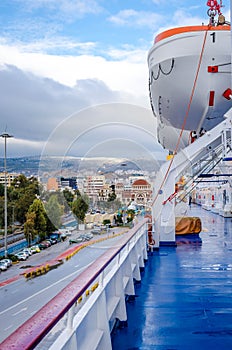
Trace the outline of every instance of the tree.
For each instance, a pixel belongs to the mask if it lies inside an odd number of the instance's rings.
[[[31,241],[34,240],[36,231],[35,230],[34,228],[35,224],[35,220],[36,216],[35,212],[28,212],[26,215],[26,222],[24,224],[24,231],[25,237],[28,243],[30,243],[27,245],[30,245]]]
[[[23,175],[20,175],[13,180],[11,185],[8,189],[8,198],[9,208],[14,207],[14,219],[22,223],[26,220],[26,214],[30,206],[33,202],[36,197],[39,193],[39,184],[36,178],[32,177],[28,179]]]
[[[115,193],[116,192],[113,192],[109,193],[107,201],[110,202],[114,201],[117,197]]]
[[[52,194],[45,206],[47,217],[47,229],[48,233],[50,233],[54,231],[54,229],[59,228],[61,224],[61,220],[62,212],[61,206],[58,201],[57,195],[56,194]]]
[[[22,194],[21,192],[19,198],[13,202],[13,205],[15,209],[14,211],[15,219],[22,223],[26,220],[26,215],[28,211],[30,206],[36,198],[36,194],[29,188],[25,188],[25,189]]]
[[[73,200],[74,198],[74,194],[70,191],[67,189],[66,189],[62,192],[64,201],[63,200],[64,208],[65,213],[68,213],[72,207]]]
[[[33,213],[35,214],[34,223],[34,230],[35,234],[39,235],[41,239],[45,238],[46,234],[46,225],[47,227],[46,213],[43,204],[40,200],[41,199],[35,199],[29,208],[28,213]]]
[[[85,218],[85,216],[88,210],[89,206],[87,200],[85,200],[82,196],[78,196],[76,200],[75,199],[72,206],[72,210],[76,217],[77,217],[78,221],[78,223],[83,223]]]
[[[27,187],[28,186],[28,182],[29,182],[27,178],[26,179],[25,175],[21,174],[13,180],[11,186],[15,188],[18,188],[23,189]]]
[[[56,190],[58,191],[52,192],[42,191],[41,196],[41,197],[44,202],[48,202],[51,196],[56,195],[58,202],[64,213],[68,213],[71,209],[74,196],[74,194],[70,191],[67,189],[63,190],[65,191]]]
[[[127,212],[128,217],[127,218],[127,222],[129,222],[133,221],[135,214],[135,210],[131,209],[128,209]]]
[[[111,191],[108,196],[108,200],[107,201],[109,202],[114,201],[117,197],[115,191],[115,185],[114,184],[110,186],[111,190]]]
[[[11,184],[7,189],[8,206],[7,211],[8,216],[7,220],[9,224],[14,221],[18,221],[23,224],[26,220],[26,215],[28,211],[30,206],[33,202],[36,197],[39,193],[39,186],[40,186],[38,181],[35,177],[27,178],[23,175],[20,175],[14,179]],[[0,207],[0,227],[3,227],[4,223],[4,205]],[[0,202],[4,201],[4,187],[0,186]]]
[[[70,191],[68,189],[64,189],[64,191],[62,192],[67,202],[71,205],[71,202],[72,204],[74,198],[74,194]]]

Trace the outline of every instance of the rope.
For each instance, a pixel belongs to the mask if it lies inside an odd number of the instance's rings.
[[[159,188],[153,201],[152,202],[152,207],[156,201],[161,190],[166,181],[173,162],[174,160],[175,155],[177,152],[185,127],[189,113],[194,94],[196,87],[197,82],[202,61],[204,51],[206,42],[207,34],[210,28],[209,24],[208,27],[208,28],[205,32],[203,43],[199,60],[196,74],[194,82],[191,93],[190,98],[185,116],[177,143],[175,149],[173,156],[169,164],[168,168],[161,184]]]

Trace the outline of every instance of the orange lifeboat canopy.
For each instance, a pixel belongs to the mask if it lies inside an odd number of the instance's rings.
[[[154,43],[156,43],[160,42],[160,41],[175,35],[186,33],[194,32],[199,31],[204,31],[208,30],[217,31],[230,31],[230,25],[220,26],[200,25],[202,26],[190,26],[173,28],[160,33],[155,38]]]

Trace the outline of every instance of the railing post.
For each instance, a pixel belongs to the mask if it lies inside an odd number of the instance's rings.
[[[99,286],[102,288],[104,284],[104,271],[102,271],[99,277]]]
[[[75,306],[76,305],[72,306],[69,310],[67,314],[67,329],[73,329],[73,321],[75,310]]]

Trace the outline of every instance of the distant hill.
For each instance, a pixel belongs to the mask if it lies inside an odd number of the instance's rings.
[[[157,163],[150,160],[143,159],[131,160],[127,160],[112,158],[89,158],[67,157],[64,159],[56,157],[48,157],[41,160],[39,156],[33,156],[29,157],[9,158],[7,160],[7,171],[12,172],[25,174],[25,176],[37,176],[39,171],[49,173],[57,173],[61,170],[65,170],[65,173],[77,173],[80,171],[95,171],[102,174],[113,173],[117,171],[127,171],[131,170],[138,171],[149,171],[156,172],[159,168],[162,162]],[[4,172],[4,158],[0,158],[0,172]],[[59,166],[57,169],[57,164]]]
[[[101,172],[103,174],[117,172],[115,171],[122,170],[120,171],[136,170],[138,171],[142,169],[132,161],[125,161],[123,162],[118,163],[111,165],[113,164],[106,164],[97,171]]]
[[[8,158],[7,159],[7,171],[10,173],[22,173],[26,175],[27,176],[33,175],[37,175],[40,161],[40,157],[36,156],[32,156],[33,157]],[[0,158],[0,172],[4,172],[4,158]]]

